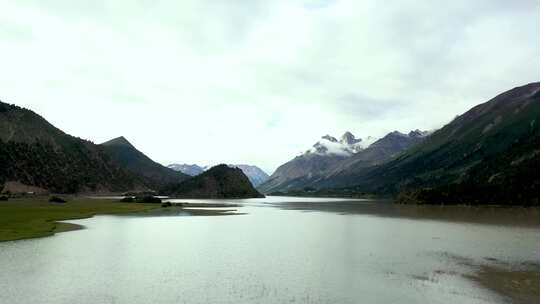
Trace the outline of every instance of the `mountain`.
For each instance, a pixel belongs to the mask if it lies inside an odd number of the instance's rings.
[[[254,198],[265,197],[255,190],[246,175],[238,168],[232,168],[227,165],[222,164],[214,167],[197,176],[193,177],[178,184],[166,188],[162,193],[171,196],[185,198]]]
[[[351,132],[345,132],[339,140],[329,135],[324,136],[308,150],[304,153],[277,168],[275,172],[270,176],[268,180],[259,186],[258,190],[264,193],[269,193],[279,191],[286,191],[290,189],[302,188],[313,178],[321,175],[325,172],[335,167],[342,161],[369,146],[374,139],[370,136],[367,140],[357,139]]]
[[[191,176],[195,176],[200,174],[204,172],[205,170],[206,169],[195,164],[172,164],[167,166],[169,168],[175,171],[181,172],[187,175]]]
[[[12,184],[24,185],[59,193],[101,192],[99,193],[120,192],[130,190],[146,190],[147,186],[141,178],[125,169],[107,154],[102,147],[87,141],[66,134],[49,123],[43,118],[32,111],[15,106],[0,102],[0,185]]]
[[[410,149],[398,158],[369,170],[359,171],[349,177],[356,180],[354,191],[398,195],[400,202],[406,203],[487,204],[539,204],[540,186],[540,82],[515,88],[471,109],[428,137],[424,142]]]
[[[239,165],[228,165],[231,167],[235,167],[241,169],[242,171],[248,178],[254,187],[256,187],[268,180],[269,176],[268,174],[258,167],[257,166],[241,164]]]
[[[243,172],[248,178],[255,188],[256,187],[265,182],[269,178],[268,174],[258,167],[256,166],[242,164],[238,165],[229,164],[228,166],[240,168]],[[191,165],[185,164],[172,164],[167,167],[191,176],[196,176],[202,173],[210,168],[209,166],[202,167],[195,164]]]
[[[395,130],[375,142],[365,149],[346,159],[330,170],[325,173],[324,177],[318,180],[311,185],[317,188],[338,187],[350,186],[356,183],[356,175],[368,169],[384,163],[397,156],[404,151],[424,141],[431,132],[425,131],[415,130],[405,134]]]
[[[138,150],[124,137],[119,137],[101,144],[105,151],[109,156],[113,160],[131,172],[142,178],[147,186],[154,190],[158,190],[162,187],[169,184],[176,184],[191,177],[190,176],[163,166],[155,162]]]
[[[364,140],[360,138],[358,139],[351,133],[347,131],[342,136],[339,141],[334,136],[327,135],[323,136],[318,142],[313,145],[313,147],[305,152],[304,155],[311,154],[316,154],[326,156],[350,156],[368,147],[378,139],[372,137],[368,137]]]
[[[314,153],[306,153],[296,157],[292,160],[280,166],[276,170],[265,183],[261,184],[257,189],[263,193],[279,192],[277,191],[285,192],[292,189],[300,189],[308,185],[313,178],[316,178],[322,175],[327,171],[337,166],[341,161],[345,160],[348,156],[331,154],[325,155]]]
[[[406,134],[395,131],[380,139],[369,137],[364,140],[355,138],[350,132],[346,132],[339,140],[329,135],[323,136],[321,140],[314,145],[312,149],[279,167],[265,183],[259,186],[258,190],[264,193],[296,191],[306,187],[313,188],[344,186],[348,184],[348,172],[353,172],[359,168],[372,167],[390,159],[401,152],[423,140],[428,133],[417,130]]]

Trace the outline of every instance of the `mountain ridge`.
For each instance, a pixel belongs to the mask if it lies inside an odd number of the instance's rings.
[[[123,136],[119,136],[103,143],[100,145],[107,146],[124,146],[132,148],[136,148]]]
[[[360,171],[350,176],[350,181],[354,181],[354,185],[345,190],[359,193],[369,193],[398,196],[398,202],[407,203],[482,204],[539,204],[540,182],[539,170],[540,166],[540,130],[537,122],[540,118],[540,81],[514,88],[472,108],[429,136],[424,142],[411,148],[394,160],[368,170]]]
[[[0,184],[11,182],[37,187],[58,193],[103,193],[120,192],[130,190],[146,190],[147,188],[139,177],[132,174],[110,159],[101,146],[96,145],[91,142],[69,135],[55,127],[38,114],[30,110],[6,103],[0,102]]]
[[[172,185],[163,190],[163,194],[170,196],[181,198],[213,198],[217,199],[226,198],[260,198],[265,197],[255,189],[247,177],[240,168],[233,168],[224,164],[222,164],[211,168],[203,173],[186,180],[176,185]]]
[[[190,176],[195,176],[200,174],[204,172],[206,167],[202,167],[196,164],[182,164],[174,163],[167,166],[167,167],[173,170],[181,172]]]
[[[174,184],[180,182],[189,178],[189,176],[165,167],[154,161],[137,149],[124,137],[121,136],[105,142],[100,145],[109,156],[118,163],[131,172],[143,178],[146,185],[148,187],[155,191],[159,191],[163,187],[169,184]]]
[[[357,139],[348,131],[342,136],[340,141],[328,135],[322,137],[322,140],[314,144],[314,148],[282,165],[270,176],[269,180],[257,188],[264,193],[296,191],[306,187],[318,186],[323,180],[329,185],[328,178],[353,165],[373,166],[394,156],[405,149],[426,137],[426,132],[416,130],[406,134],[395,131],[388,134],[380,139],[370,137],[366,140]],[[395,141],[401,144],[390,145],[389,141]],[[327,147],[332,146],[331,148],[321,148],[321,146]]]
[[[262,192],[300,190],[307,188],[317,190],[332,189],[349,193],[365,193],[396,196],[401,203],[487,203],[508,204],[525,203],[539,206],[540,180],[540,103],[540,81],[506,91],[458,116],[442,128],[433,132],[415,130],[405,133],[394,131],[379,139],[362,140],[347,131],[339,139],[326,134],[310,149],[279,167],[258,189]],[[134,147],[125,137],[121,136],[99,145],[64,133],[31,110],[0,102],[0,184],[10,184],[13,188],[46,190],[59,193],[109,193],[135,190],[140,191],[168,189],[175,193],[197,196],[207,194],[213,197],[233,197],[236,190],[240,196],[256,196],[252,183],[241,168],[217,168],[196,178],[192,178],[156,163]],[[184,188],[170,188],[182,184]],[[244,165],[231,165],[235,167],[249,167]]]
[[[255,188],[256,187],[264,182],[268,180],[269,176],[266,172],[258,167],[253,165],[243,164],[227,164],[231,167],[239,167],[248,178]],[[196,176],[203,173],[211,167],[207,166],[200,166],[196,164],[171,164],[167,166],[167,167],[191,176]]]

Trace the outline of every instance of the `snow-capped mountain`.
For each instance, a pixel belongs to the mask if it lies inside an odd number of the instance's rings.
[[[260,190],[267,193],[297,187],[304,184],[306,180],[310,180],[319,176],[339,165],[339,163],[364,150],[377,140],[375,137],[366,137],[365,139],[357,138],[350,132],[346,132],[338,139],[329,135],[324,136],[310,149],[279,167],[272,175],[269,180],[260,186]]]
[[[242,164],[238,165],[228,164],[229,167],[236,167],[242,170],[243,172],[248,178],[255,188],[256,187],[265,182],[269,177],[269,175],[257,166],[248,165]],[[187,164],[172,164],[167,167],[191,176],[196,176],[215,166],[201,166],[194,164],[191,165]]]
[[[357,138],[350,132],[346,132],[338,139],[329,135],[324,136],[310,149],[279,167],[265,183],[261,184],[258,188],[261,192],[268,193],[279,191],[287,191],[295,189],[301,189],[308,186],[316,186],[321,182],[347,171],[372,166],[386,161],[423,140],[430,133],[417,130],[413,130],[407,134],[396,131],[390,133],[380,139],[373,137]]]
[[[306,154],[313,153],[321,155],[333,155],[350,156],[368,147],[378,139],[370,136],[369,136],[364,139],[360,138],[356,138],[352,133],[347,131],[343,134],[339,140],[332,136],[328,135],[323,136],[318,142],[314,144],[312,148],[305,152]]]

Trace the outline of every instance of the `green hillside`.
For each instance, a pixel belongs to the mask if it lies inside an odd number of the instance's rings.
[[[540,102],[540,83],[533,83],[506,92],[483,104],[476,106],[427,138],[425,142],[414,147],[393,161],[354,176],[356,183],[354,190],[382,194],[399,194],[399,202],[408,203],[419,203],[538,204],[540,146],[539,142]]]
[[[0,186],[8,181],[16,181],[28,185],[36,186],[56,193],[105,192],[116,192],[130,190],[143,190],[147,188],[141,179],[125,170],[110,158],[101,147],[87,141],[67,135],[53,126],[40,116],[29,110],[0,102]]]

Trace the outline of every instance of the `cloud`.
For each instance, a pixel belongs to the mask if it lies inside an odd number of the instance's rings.
[[[361,136],[381,136],[393,130],[432,129],[442,125],[469,108],[509,88],[540,79],[540,42],[536,39],[540,16],[539,1],[463,0],[444,2],[403,0],[390,2],[345,0],[275,1],[249,0],[226,1],[204,0],[166,1],[33,0],[0,3],[0,85],[1,99],[34,109],[66,132],[98,142],[123,135],[154,159],[161,162],[212,163],[249,163],[261,166],[269,172],[298,153],[306,150],[324,134],[339,134],[349,130]]]

